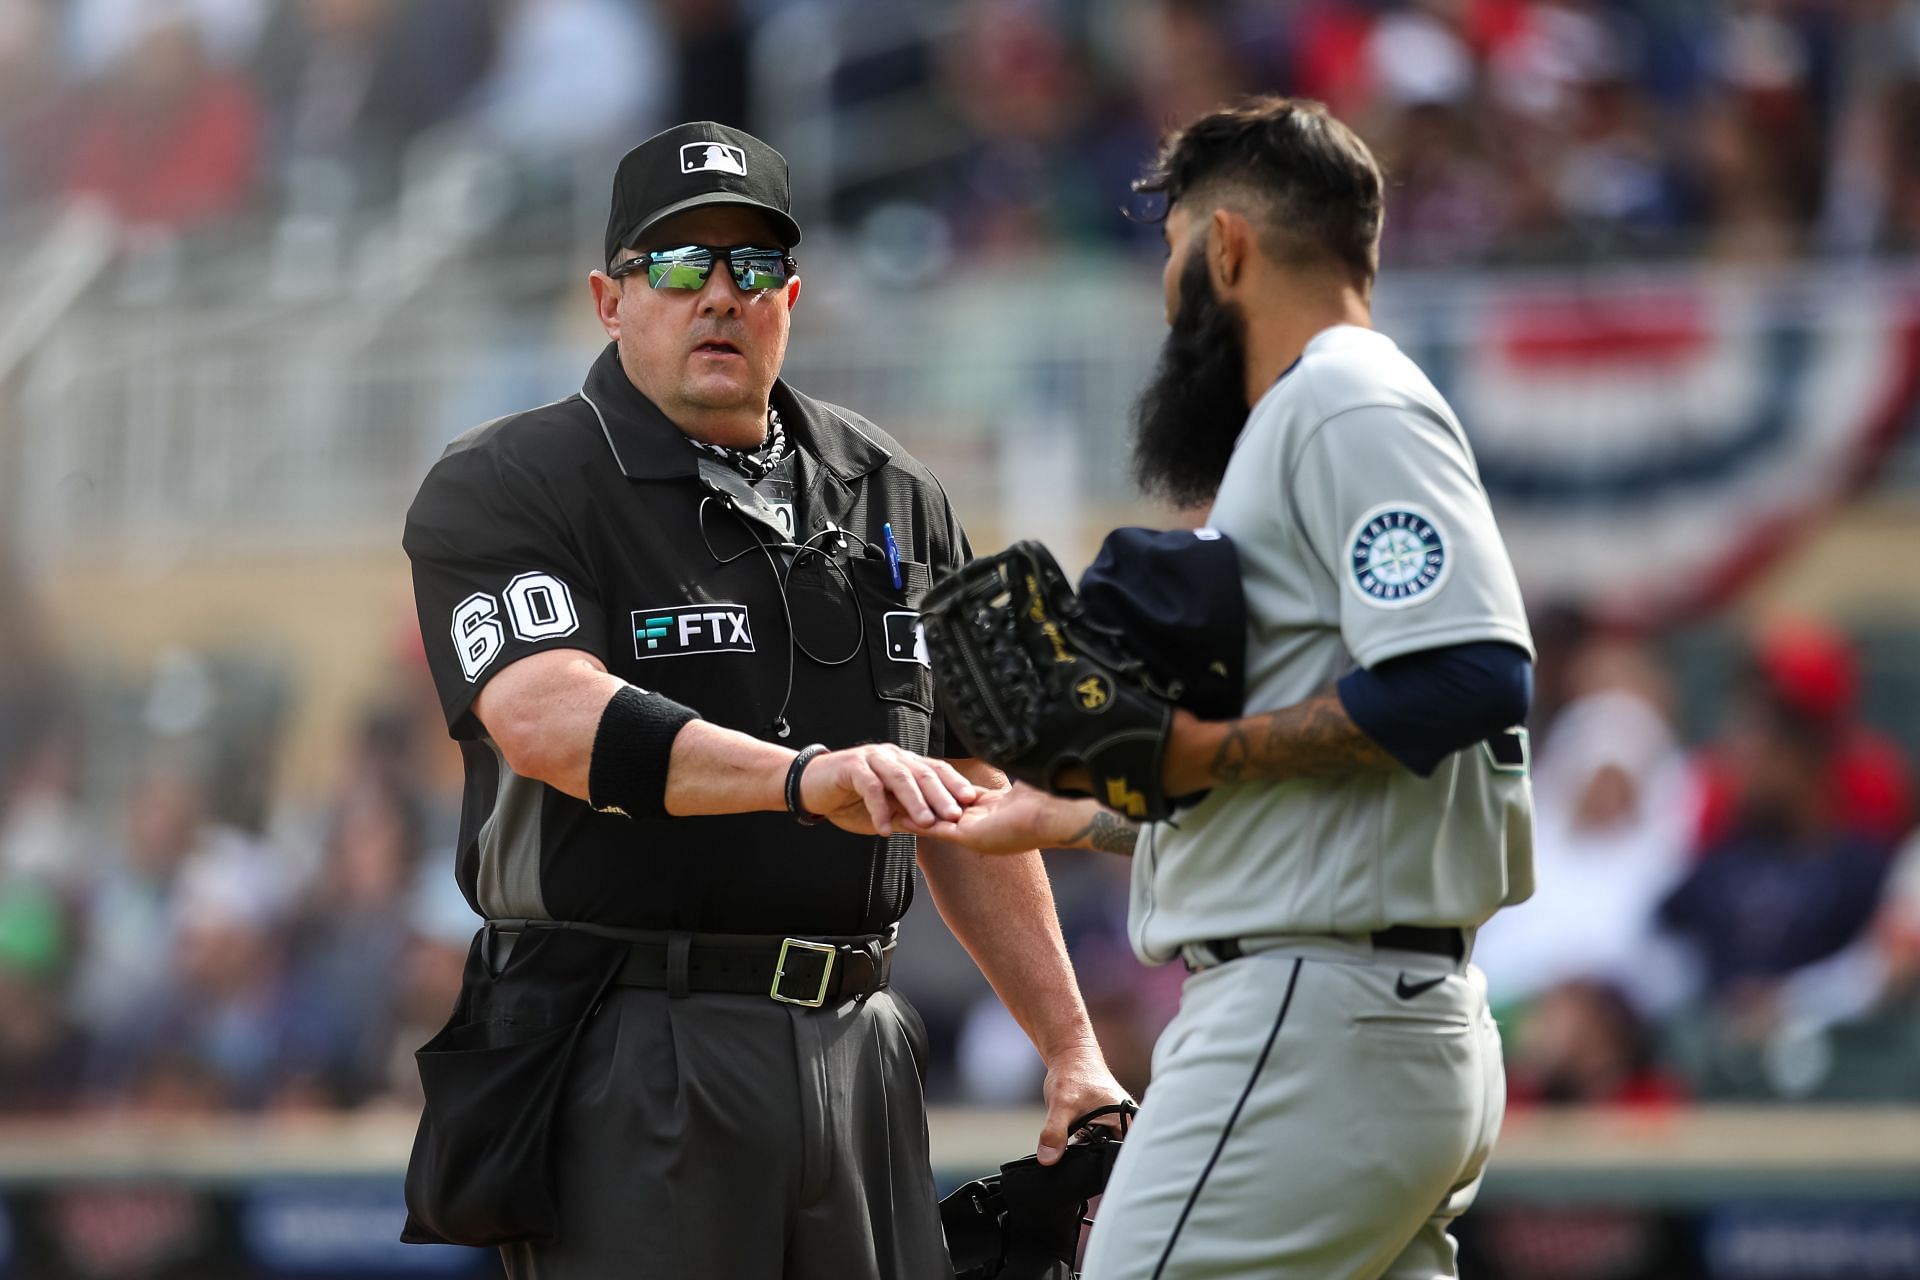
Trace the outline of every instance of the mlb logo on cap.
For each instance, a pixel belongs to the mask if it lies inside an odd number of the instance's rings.
[[[718,172],[745,175],[747,171],[744,148],[716,142],[696,142],[683,145],[680,149],[681,173]]]
[[[802,232],[792,216],[788,164],[777,150],[745,131],[710,121],[693,121],[664,130],[627,152],[616,169],[606,234],[605,259],[609,267],[617,262],[624,248],[639,247],[651,228],[674,215],[705,206],[741,206],[758,211],[770,223],[769,231],[782,248],[798,245]]]

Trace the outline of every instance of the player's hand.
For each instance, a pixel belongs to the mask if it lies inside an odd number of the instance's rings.
[[[1099,1107],[1133,1099],[1110,1073],[1098,1048],[1090,1044],[1053,1058],[1049,1063],[1043,1090],[1047,1108],[1047,1116],[1036,1150],[1039,1163],[1049,1165],[1058,1161],[1069,1137],[1068,1128],[1074,1120]],[[1118,1125],[1118,1117],[1108,1117],[1095,1123]]]
[[[1090,802],[1055,795],[1015,781],[991,788],[977,788],[975,800],[954,820],[939,821],[927,829],[915,828],[915,833],[955,843],[982,854],[1021,854],[1039,848],[1065,848],[1085,827]]]
[[[858,835],[890,835],[897,829],[925,829],[939,822],[955,822],[977,798],[978,789],[943,760],[925,758],[888,743],[863,745],[819,755],[801,773],[800,802],[806,810]]]

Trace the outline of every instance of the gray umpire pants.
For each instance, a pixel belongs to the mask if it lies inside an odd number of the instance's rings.
[[[657,990],[614,987],[582,1038],[555,1129],[560,1234],[552,1245],[512,1245],[501,1251],[511,1280],[640,1280],[724,1277],[728,1280],[925,1280],[952,1275],[938,1216],[916,1052],[924,1052],[925,1029],[909,1004],[887,991],[833,1008],[804,1009],[753,996],[698,993],[676,1000]]]
[[[1471,1204],[1504,1114],[1505,1086],[1498,1031],[1487,1008],[1484,978],[1472,965],[1416,952],[1375,949],[1369,940],[1325,937],[1266,941],[1268,949],[1195,973],[1186,983],[1179,1012],[1155,1046],[1151,1085],[1099,1206],[1084,1265],[1085,1280],[1430,1280],[1457,1275],[1449,1223]]]

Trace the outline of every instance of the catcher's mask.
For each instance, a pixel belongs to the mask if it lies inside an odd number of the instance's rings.
[[[965,1184],[940,1201],[943,1225],[957,1280],[1071,1280],[1078,1275],[1077,1265],[1088,1202],[1103,1191],[1137,1105],[1129,1101],[1100,1107],[1078,1118],[1070,1128],[1070,1140],[1056,1164],[1044,1166],[1032,1155],[1002,1164],[1000,1172]],[[1120,1116],[1120,1128],[1094,1123],[1108,1115]]]

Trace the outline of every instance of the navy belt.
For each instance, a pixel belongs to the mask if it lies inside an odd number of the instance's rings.
[[[1466,940],[1464,931],[1456,927],[1397,925],[1370,933],[1370,940],[1375,948],[1409,951],[1442,956],[1458,962],[1466,956]],[[1236,938],[1212,939],[1203,944],[1222,964],[1247,954],[1242,941]]]

